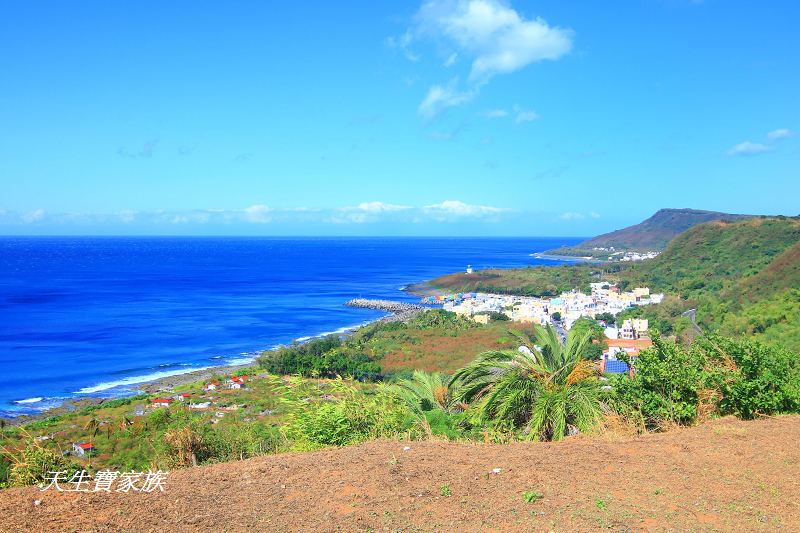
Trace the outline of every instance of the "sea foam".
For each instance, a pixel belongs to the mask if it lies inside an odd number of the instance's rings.
[[[104,382],[91,386],[82,388],[75,392],[75,394],[90,394],[115,388],[144,383],[167,377],[183,374],[195,371],[205,370],[210,367],[186,367],[181,369],[168,371],[161,371],[143,375],[127,377],[119,380]]]

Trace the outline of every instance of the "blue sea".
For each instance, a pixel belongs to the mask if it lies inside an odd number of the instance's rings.
[[[414,302],[417,298],[402,291],[406,285],[467,268],[510,267],[558,263],[530,256],[534,252],[577,243],[580,239],[558,238],[218,238],[128,237],[0,237],[0,417],[36,413],[75,397],[96,396],[110,397],[130,394],[137,383],[212,366],[249,362],[259,351],[290,342],[343,331],[383,316],[380,312],[344,307],[346,300],[356,297],[393,299]]]

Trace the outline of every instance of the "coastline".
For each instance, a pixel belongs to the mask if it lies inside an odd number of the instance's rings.
[[[18,426],[80,410],[90,406],[97,405],[120,398],[140,394],[153,394],[169,391],[175,387],[192,384],[201,381],[205,381],[215,376],[234,373],[258,366],[257,357],[263,353],[277,349],[272,348],[252,352],[258,355],[250,362],[242,364],[213,366],[162,377],[132,385],[128,390],[131,394],[112,396],[91,396],[67,398],[60,404],[37,413],[28,413],[13,417],[0,417],[7,425]],[[364,300],[375,305],[350,305],[352,301],[343,305],[385,311],[389,314],[354,326],[341,328],[335,331],[317,335],[300,337],[293,342],[301,344],[330,335],[340,335],[347,336],[373,324],[383,322],[405,321],[425,310],[425,306],[385,300]]]
[[[534,258],[556,261],[588,262],[596,262],[601,263],[606,261],[594,258],[590,256],[573,256],[567,255],[549,254],[544,252],[540,253],[537,252],[529,255]]]

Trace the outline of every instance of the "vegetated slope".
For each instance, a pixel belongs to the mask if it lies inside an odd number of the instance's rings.
[[[548,252],[561,255],[598,256],[596,248],[608,248],[612,247],[616,250],[648,251],[655,250],[663,250],[674,237],[699,224],[716,220],[733,221],[748,217],[751,215],[730,214],[718,212],[692,209],[672,209],[668,208],[659,210],[653,216],[638,224],[595,237],[571,247],[564,247]]]
[[[587,292],[593,275],[601,267],[583,264],[579,265],[548,266],[511,269],[490,269],[474,272],[470,274],[462,273],[449,274],[429,281],[426,285],[436,290],[448,292],[489,292],[505,294],[517,294],[529,296],[553,296],[577,287]]]
[[[746,301],[757,301],[783,292],[791,288],[800,288],[800,242],[797,242],[775,257],[768,265],[755,275],[742,279],[735,288],[736,295]]]
[[[739,291],[733,290],[735,283],[745,286],[754,276],[769,269],[770,264],[782,254],[800,242],[800,219],[784,217],[756,217],[736,222],[711,222],[692,228],[674,239],[663,253],[655,259],[632,265],[622,274],[633,283],[645,283],[656,290],[682,294],[686,297],[693,297],[705,293],[716,293],[724,289],[729,289],[726,296],[739,299]],[[781,283],[782,287],[774,286],[772,292],[791,286],[792,279],[785,260],[772,266],[770,279],[775,283]]]
[[[676,323],[683,310],[697,308],[698,322],[707,329],[718,330],[727,335],[747,335],[800,352],[800,290],[800,217],[756,217],[737,222],[712,222],[697,226],[675,238],[659,257],[642,263],[630,265],[618,275],[632,284],[648,285],[655,290],[679,296],[682,300],[672,299],[669,304],[640,309],[636,312],[661,324]],[[684,318],[682,328],[688,327],[688,321]]]
[[[800,507],[792,503],[800,488],[800,416],[783,416],[747,422],[724,418],[693,428],[624,439],[572,438],[560,443],[524,443],[497,445],[421,442],[375,441],[357,446],[306,453],[282,454],[170,472],[164,493],[60,493],[29,488],[0,490],[0,530],[5,531],[418,531],[569,531],[630,530],[709,531],[800,530]]]

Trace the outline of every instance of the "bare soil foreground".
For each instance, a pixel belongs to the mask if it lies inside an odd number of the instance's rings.
[[[31,488],[0,490],[0,531],[576,531],[800,531],[800,417],[788,416],[748,422],[725,418],[694,428],[616,441],[578,437],[565,442],[497,445],[380,441],[359,446],[301,454],[287,454],[171,472],[165,493],[68,494]],[[525,502],[525,491],[542,493],[539,501]]]

